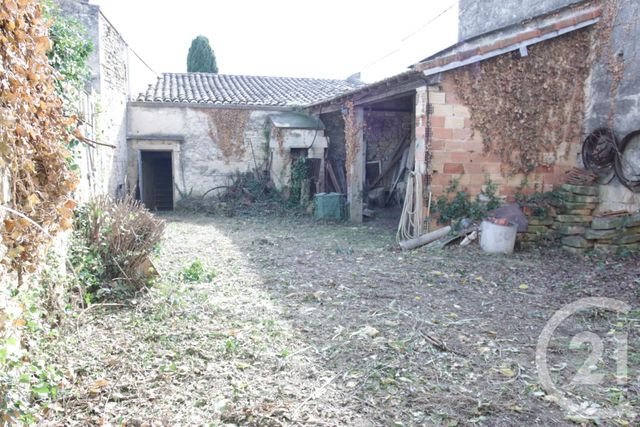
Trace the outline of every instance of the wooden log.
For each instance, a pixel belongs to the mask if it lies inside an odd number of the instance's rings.
[[[399,242],[400,247],[404,250],[410,250],[415,249],[422,246],[439,239],[449,234],[451,230],[451,226],[447,226],[442,228],[428,233],[421,236],[417,238]]]

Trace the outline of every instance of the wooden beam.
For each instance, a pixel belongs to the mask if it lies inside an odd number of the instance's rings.
[[[364,139],[364,111],[362,107],[355,107],[355,128],[358,130],[356,136],[356,144],[353,162],[347,166],[349,172],[348,183],[347,199],[349,203],[349,221],[357,223],[363,223],[363,202],[364,184],[366,143]]]

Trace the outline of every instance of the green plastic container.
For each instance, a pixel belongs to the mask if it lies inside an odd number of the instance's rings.
[[[340,220],[344,219],[345,207],[345,198],[343,194],[339,193],[317,193],[314,197],[314,202],[315,206],[314,213],[314,218],[317,220]]]

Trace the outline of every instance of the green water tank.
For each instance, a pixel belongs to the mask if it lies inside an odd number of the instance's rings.
[[[314,202],[315,206],[314,213],[314,218],[317,220],[340,220],[344,219],[345,213],[345,196],[340,193],[317,193],[314,197]]]

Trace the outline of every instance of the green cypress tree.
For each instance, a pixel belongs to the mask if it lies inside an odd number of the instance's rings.
[[[200,35],[193,39],[188,52],[187,63],[187,72],[199,72],[218,73],[218,69],[214,52],[210,46],[208,38]]]

